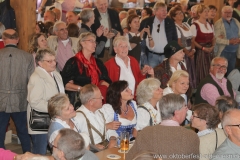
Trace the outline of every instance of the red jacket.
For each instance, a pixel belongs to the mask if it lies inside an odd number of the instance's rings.
[[[105,61],[105,65],[108,71],[108,74],[109,76],[112,81],[113,82],[118,81],[120,77],[120,66],[118,66],[115,60],[115,57],[112,58],[106,62]],[[135,83],[135,93],[136,91],[137,85],[144,79],[147,77],[144,75],[142,75],[139,65],[139,64],[135,58],[130,56],[128,56],[130,59],[130,64],[132,71],[134,77],[136,82]]]
[[[0,38],[0,49],[3,48],[4,48],[4,44],[2,40]]]

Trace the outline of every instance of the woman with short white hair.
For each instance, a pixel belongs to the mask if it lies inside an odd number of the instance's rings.
[[[160,81],[157,79],[153,78],[149,78],[144,80],[138,85],[136,93],[137,99],[137,101],[139,105],[137,111],[138,115],[137,120],[137,124],[136,128],[137,130],[141,130],[146,127],[149,126],[151,126],[159,124],[161,122],[161,118],[158,102],[162,97],[163,93],[163,91],[160,87]]]
[[[114,39],[113,44],[114,50],[116,54],[116,56],[112,58],[108,61],[105,64],[106,67],[108,71],[108,74],[112,82],[123,80],[127,81],[129,85],[129,87],[134,95],[136,88],[139,83],[149,75],[149,76],[154,77],[154,75],[153,68],[147,65],[144,66],[142,70],[140,70],[139,64],[136,59],[128,55],[129,42],[127,38],[124,36],[119,36]]]

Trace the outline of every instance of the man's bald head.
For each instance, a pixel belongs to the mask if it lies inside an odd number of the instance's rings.
[[[12,44],[17,45],[17,44],[19,40],[19,36],[17,32],[15,30],[11,29],[7,29],[3,32],[2,37],[3,41],[5,45],[10,44]]]

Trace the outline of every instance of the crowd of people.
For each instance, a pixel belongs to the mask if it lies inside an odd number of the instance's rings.
[[[35,32],[29,43],[29,50],[26,52],[17,48],[19,37],[17,31],[5,28],[0,22],[0,125],[0,160],[2,155],[3,159],[27,159],[33,157],[40,157],[48,159],[89,159],[93,160],[98,159],[93,153],[119,146],[121,132],[128,132],[130,141],[135,141],[133,146],[126,155],[126,160],[131,160],[143,153],[165,155],[162,159],[176,159],[170,155],[185,155],[177,159],[186,159],[215,160],[228,159],[228,154],[234,159],[240,159],[240,113],[239,109],[240,95],[240,69],[235,67],[237,58],[240,58],[240,0],[229,0],[227,5],[217,9],[214,5],[207,6],[196,1],[189,0],[150,2],[140,12],[134,9],[123,11],[123,3],[129,3],[129,7],[137,1],[118,2],[103,0],[97,0],[93,3],[88,1],[76,3],[72,0],[68,3],[55,1],[62,4],[61,12],[56,8],[51,8],[43,12],[42,7],[52,3],[39,3],[38,11],[43,15],[44,22],[37,20]],[[10,116],[15,123],[17,134],[22,146],[23,153],[18,155],[10,151],[4,150],[4,140]],[[74,4],[83,9],[78,16],[73,10]],[[221,18],[214,23],[217,10],[221,10]],[[52,156],[45,156],[48,149],[52,152]],[[95,5],[95,10],[89,7]]]

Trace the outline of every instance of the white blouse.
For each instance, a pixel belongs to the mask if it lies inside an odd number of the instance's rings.
[[[212,24],[211,26],[208,22],[207,25],[207,29],[204,24],[201,23],[197,20],[194,22],[197,23],[199,26],[202,33],[214,33],[214,28]],[[191,25],[190,29],[194,37],[198,36],[197,35],[197,30],[195,25],[193,25],[195,24]]]

